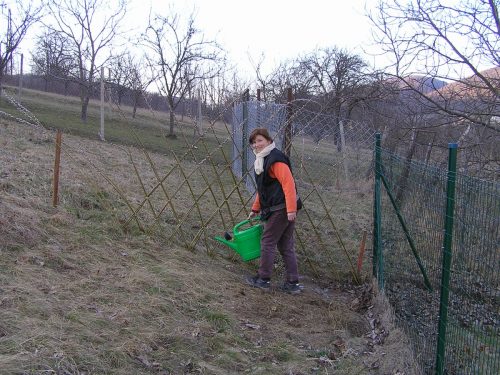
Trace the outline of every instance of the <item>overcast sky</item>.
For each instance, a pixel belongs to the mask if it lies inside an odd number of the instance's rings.
[[[154,14],[167,15],[174,11],[185,20],[194,12],[195,24],[208,40],[216,40],[227,51],[230,61],[236,66],[241,77],[254,79],[254,65],[260,61],[263,55],[262,74],[270,73],[279,63],[313,51],[317,48],[334,47],[343,48],[362,57],[372,67],[381,69],[388,64],[388,57],[375,56],[380,52],[380,47],[374,46],[371,34],[372,25],[365,13],[374,10],[379,0],[182,0],[127,0],[127,12],[122,24],[123,28],[135,30],[126,34],[135,42],[124,47],[141,56],[137,43],[138,35],[146,29],[150,11]],[[33,49],[35,35],[40,34],[41,24],[33,26],[18,52],[24,53],[26,66],[29,70],[30,53]],[[0,0],[8,5],[2,8],[2,13],[19,0]],[[461,77],[470,75],[468,71],[456,73]],[[106,15],[104,10],[97,13],[97,17]],[[39,2],[42,0],[21,0],[23,2]],[[465,44],[470,42],[467,38],[463,38]],[[109,0],[115,4],[118,0]]]
[[[205,34],[207,38],[217,38],[218,42],[224,46],[232,60],[245,71],[252,71],[251,59],[257,62],[262,54],[266,57],[265,64],[268,68],[272,68],[279,62],[311,51],[318,47],[341,47],[353,52],[363,55],[362,47],[367,47],[370,42],[370,28],[364,9],[367,0],[253,0],[249,1],[235,0],[183,0],[179,1],[153,0],[132,0],[129,7],[135,21],[146,20],[150,5],[155,13],[167,12],[171,3],[181,13],[188,15],[195,11],[195,23]],[[364,56],[368,63],[373,64],[373,58]],[[376,5],[376,0],[368,0],[369,4]]]
[[[371,65],[375,64],[374,58],[364,53],[363,49],[368,49],[371,43],[370,26],[365,13],[365,3],[375,7],[377,0],[206,0],[127,0],[127,12],[122,27],[135,29],[137,33],[143,32],[147,26],[150,8],[153,14],[167,15],[173,5],[175,11],[186,18],[194,12],[195,16],[195,24],[205,35],[206,39],[216,39],[226,50],[231,62],[237,66],[242,76],[253,77],[252,61],[258,62],[261,56],[266,56],[262,67],[266,74],[280,62],[312,51],[316,48],[327,47],[340,47],[360,55]],[[36,25],[31,29],[20,50],[29,61],[35,38],[40,32],[42,25]],[[376,64],[380,65],[381,59],[377,59]]]

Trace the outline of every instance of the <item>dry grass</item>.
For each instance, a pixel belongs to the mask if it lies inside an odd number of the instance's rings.
[[[360,299],[358,289],[349,285],[318,285],[315,280],[304,274],[305,292],[297,296],[286,295],[274,289],[268,293],[249,288],[243,284],[244,276],[255,271],[255,264],[244,264],[229,256],[209,256],[203,251],[189,251],[179,245],[179,241],[166,242],[162,236],[146,236],[135,228],[122,226],[123,202],[100,171],[111,177],[124,190],[131,201],[137,202],[143,194],[137,182],[132,183],[126,151],[122,146],[102,143],[64,135],[61,183],[61,202],[58,208],[51,208],[51,185],[54,148],[52,132],[3,121],[0,128],[0,370],[7,374],[180,374],[184,373],[227,374],[241,373],[274,374],[414,374],[404,339],[384,316],[387,306],[375,300],[373,310],[389,333],[384,342],[374,346],[366,335],[371,331],[366,306],[353,309],[353,302]],[[151,154],[159,169],[165,171],[175,162],[159,154]],[[144,167],[141,171],[144,181],[154,182],[151,170]],[[139,163],[141,150],[129,149]]]

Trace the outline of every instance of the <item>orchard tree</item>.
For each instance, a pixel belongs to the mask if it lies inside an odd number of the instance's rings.
[[[459,0],[452,2],[441,0],[412,0],[403,2],[396,0],[384,0],[379,2],[377,9],[368,15],[375,28],[374,35],[375,43],[383,49],[384,55],[390,59],[390,64],[385,70],[395,77],[409,89],[419,94],[423,100],[436,109],[448,115],[448,121],[453,118],[486,128],[498,132],[500,128],[497,120],[500,115],[498,100],[500,93],[500,22],[497,0]],[[453,89],[439,93],[422,89],[422,85],[415,85],[412,79],[418,74],[450,82],[457,82]],[[478,100],[470,100],[473,96]]]
[[[385,70],[392,79],[399,84],[401,91],[411,91],[416,95],[411,104],[425,114],[420,124],[411,130],[411,134],[423,129],[435,131],[439,143],[444,147],[451,139],[461,145],[460,164],[465,172],[487,178],[497,178],[500,165],[500,154],[498,150],[498,137],[500,130],[500,21],[497,0],[459,0],[452,2],[441,0],[411,0],[402,2],[397,0],[381,0],[376,9],[368,15],[375,28],[373,35],[376,43],[390,61]],[[430,84],[423,85],[414,78],[423,76]],[[434,86],[431,82],[448,81],[445,87]],[[443,153],[434,159],[446,160]],[[408,107],[409,100],[400,103]]]
[[[43,34],[38,37],[36,43],[34,51],[32,53],[33,69],[33,73],[44,78],[45,86],[44,88],[47,92],[49,81],[56,80],[64,82],[66,88],[71,76],[77,67],[74,63],[71,52],[68,48],[69,44],[67,38],[63,35],[46,30]]]
[[[48,0],[47,6],[50,11],[51,17],[47,22],[47,27],[53,32],[61,35],[68,43],[67,47],[77,65],[77,69],[74,73],[73,79],[79,86],[81,105],[81,121],[87,122],[87,111],[90,98],[97,83],[97,75],[101,68],[106,62],[108,58],[101,56],[107,54],[109,57],[109,51],[119,32],[119,26],[126,12],[125,0],[111,0],[107,1],[97,0]]]
[[[114,56],[111,56],[108,61],[109,68],[108,73],[107,84],[110,88],[109,93],[109,100],[112,101],[115,99],[118,106],[121,106],[123,98],[128,91],[127,83],[128,79],[128,75],[130,70],[130,65],[129,65],[131,58],[130,53],[125,53]]]
[[[149,19],[149,24],[142,38],[142,43],[149,51],[148,60],[154,76],[158,76],[157,83],[160,93],[166,97],[169,113],[169,128],[168,137],[174,137],[175,111],[178,104],[182,101],[197,82],[217,76],[222,68],[222,49],[215,41],[205,40],[204,35],[195,26],[195,21],[193,13],[184,22],[178,14],[173,13],[167,16],[157,15]]]
[[[296,71],[301,75],[308,78],[310,92],[321,99],[326,109],[333,113],[336,117],[340,117],[345,108],[354,98],[353,94],[357,88],[365,84],[367,80],[367,65],[362,58],[345,50],[334,47],[319,49],[299,59],[298,63],[300,68]]]
[[[12,61],[13,55],[26,35],[30,27],[40,19],[41,15],[41,6],[37,6],[34,2],[8,1],[3,1],[0,4],[1,9],[0,18],[0,94],[1,96],[4,76],[8,66]]]
[[[148,86],[153,82],[155,78],[148,75],[148,72],[143,68],[147,65],[144,58],[134,58],[129,52],[120,56],[116,59],[111,67],[112,74],[111,75],[112,82],[117,86],[119,91],[117,93],[119,106],[121,103],[121,98],[125,90],[131,93],[133,110],[132,117],[135,118],[139,101],[145,96]]]
[[[367,88],[372,79],[372,75],[368,71],[368,66],[361,57],[345,50],[334,47],[318,49],[307,55],[298,59],[297,74],[308,82],[309,92],[322,103],[323,108],[334,116],[333,127],[334,137],[338,150],[341,151],[340,132],[340,122],[344,119],[348,119],[355,105],[368,98],[372,95]]]

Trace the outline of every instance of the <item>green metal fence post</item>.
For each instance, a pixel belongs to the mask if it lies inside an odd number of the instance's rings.
[[[381,163],[381,134],[376,132],[375,151],[375,172],[374,195],[374,217],[373,240],[373,276],[377,277],[379,288],[383,290],[383,262],[381,240]]]
[[[457,143],[449,143],[449,157],[447,183],[447,189],[446,208],[444,228],[443,251],[442,270],[441,291],[439,317],[436,362],[436,368],[435,375],[444,375],[446,342],[446,335],[448,308],[449,290],[450,273],[452,253],[452,238],[454,214],[456,170],[457,148]]]

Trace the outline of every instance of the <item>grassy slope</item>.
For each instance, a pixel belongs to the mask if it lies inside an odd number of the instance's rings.
[[[375,301],[375,307],[363,315],[353,309],[362,298],[361,289],[318,286],[304,276],[305,292],[297,297],[274,291],[267,293],[247,288],[243,283],[244,275],[255,272],[255,265],[190,251],[135,232],[125,231],[92,187],[93,182],[83,159],[63,157],[60,207],[52,209],[50,196],[53,158],[53,132],[0,119],[0,365],[1,373],[142,374],[146,373],[273,374],[335,373],[344,374],[389,374],[399,370],[411,373],[409,356],[400,333],[393,329],[380,301]],[[105,155],[110,158],[120,153],[120,147],[65,134],[65,144],[75,149],[85,149],[89,158]],[[61,104],[67,99],[59,97],[52,99],[36,94],[29,106],[41,118],[54,110],[49,103]],[[369,319],[376,317],[383,322],[382,328],[391,333],[381,345],[372,345],[366,335],[370,330]],[[63,122],[77,124],[77,110]]]

